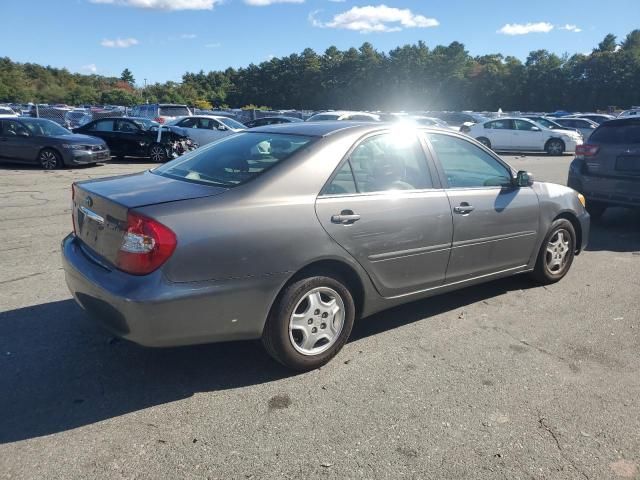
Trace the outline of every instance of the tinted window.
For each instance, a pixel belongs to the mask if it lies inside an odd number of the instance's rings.
[[[323,194],[328,195],[351,194],[356,193],[357,191],[351,167],[351,166],[348,160],[338,171],[332,181],[324,190]]]
[[[416,136],[412,134],[400,133],[388,133],[363,140],[352,152],[350,159],[359,192],[372,192],[394,190],[405,190],[431,188],[432,183],[424,155],[421,147]]]
[[[132,122],[123,120],[120,120],[116,122],[116,130],[120,132],[132,133],[137,131],[138,129],[136,125]]]
[[[440,134],[428,134],[429,138],[446,175],[449,187],[454,188],[497,186],[511,185],[511,173],[506,167],[486,152],[467,141],[456,137]]]
[[[526,131],[530,131],[535,129],[539,129],[539,127],[537,127],[532,123],[528,121],[522,120],[514,120],[515,126],[517,130]]]
[[[25,126],[18,122],[10,120],[3,121],[4,127],[4,135],[9,137],[22,136],[29,136],[30,134],[29,130]]]
[[[198,119],[194,118],[187,118],[177,123],[176,125],[180,127],[187,128],[201,128],[203,127],[198,127]]]
[[[95,131],[100,131],[109,132],[114,130],[114,121],[112,120],[103,120],[95,122],[93,125],[91,125],[89,129]]]
[[[258,176],[271,167],[289,157],[312,141],[312,137],[292,135],[247,132],[230,136],[189,153],[156,169],[153,172],[174,178],[200,183],[219,185],[231,187],[244,183]]]
[[[615,144],[640,144],[640,123],[622,125],[614,123],[603,123],[591,136],[588,143]]]
[[[159,114],[162,116],[172,116],[170,117],[186,116],[190,115],[190,112],[186,106],[159,106]]]
[[[496,121],[485,123],[484,126],[485,129],[512,129],[512,124],[511,120],[496,120]]]

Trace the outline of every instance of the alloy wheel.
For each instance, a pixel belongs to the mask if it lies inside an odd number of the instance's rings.
[[[58,164],[58,160],[56,155],[53,151],[46,150],[40,153],[40,163],[43,168],[47,170],[51,170],[56,168]]]
[[[319,287],[311,290],[305,294],[295,307],[289,321],[289,338],[294,349],[304,355],[317,355],[329,349],[339,338],[343,328],[345,319],[345,307],[341,296],[334,290],[328,287]]]
[[[163,148],[159,146],[153,146],[150,152],[150,157],[153,162],[161,163],[165,161],[166,155],[166,154]]]
[[[564,229],[558,229],[551,237],[548,242],[546,249],[545,263],[549,272],[555,275],[559,274],[566,268],[567,262],[571,248],[571,237],[568,231]]]

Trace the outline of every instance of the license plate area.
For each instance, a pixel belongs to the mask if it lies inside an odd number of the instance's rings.
[[[615,165],[615,170],[618,171],[628,173],[635,175],[640,175],[640,156],[634,155],[626,155],[617,157]]]

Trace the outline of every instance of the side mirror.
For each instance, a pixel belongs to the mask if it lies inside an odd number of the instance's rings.
[[[531,128],[532,131],[536,131],[537,132],[541,131],[541,129],[537,127],[535,127],[535,126]]]
[[[532,186],[534,182],[534,178],[532,174],[526,171],[518,171],[516,175],[515,182],[516,187],[528,187]]]
[[[221,125],[216,128],[220,131],[225,131],[229,129],[226,127],[227,126]]]

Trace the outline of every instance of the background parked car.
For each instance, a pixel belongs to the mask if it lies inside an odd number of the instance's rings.
[[[545,151],[551,155],[560,155],[566,152],[574,152],[577,145],[582,145],[582,136],[576,132],[551,130],[526,118],[500,118],[476,124],[471,126],[468,134],[488,147],[498,151]]]
[[[0,121],[0,159],[5,160],[25,163],[40,164],[43,169],[54,169],[68,166],[81,165],[110,160],[110,152],[104,141],[98,138],[81,134],[75,134],[50,120],[44,119],[2,117]]]
[[[579,133],[582,135],[577,129],[565,127],[561,125],[556,122],[557,118],[550,117],[531,115],[526,115],[518,118],[525,118],[533,121],[549,129],[554,130],[565,130]]]
[[[569,116],[569,118],[584,118],[592,121],[598,124],[598,125],[606,121],[616,118],[615,116],[606,114],[588,113],[582,114],[577,114]]]
[[[64,117],[65,123],[65,127],[69,129],[73,129],[79,127],[88,123],[93,120],[93,116],[89,112],[83,109],[84,110],[74,110],[66,112]]]
[[[619,206],[640,207],[640,191],[638,187],[640,180],[640,118],[623,118],[605,122],[596,129],[586,144],[578,147],[575,158],[569,169],[568,185],[586,196],[588,212],[595,218],[600,217],[608,206]]]
[[[145,157],[149,158],[153,161],[161,163],[178,156],[197,147],[190,139],[169,127],[163,127],[151,121],[144,122],[132,118],[110,117],[96,120],[74,130],[74,132],[95,136],[104,140],[110,148],[112,154],[122,158],[126,156]],[[162,129],[158,140],[158,128]]]
[[[473,124],[484,122],[488,120],[488,118],[479,114],[464,112],[429,112],[429,116],[444,120],[448,125],[459,128],[465,124],[469,126]]]
[[[595,130],[598,126],[598,124],[588,119],[584,118],[563,117],[555,120],[558,124],[564,127],[568,128],[572,128],[578,130],[582,135],[585,142]]]
[[[306,121],[310,122],[321,121],[353,121],[376,122],[380,122],[380,116],[376,114],[371,114],[366,112],[344,111],[331,111],[316,114],[308,118]]]
[[[186,105],[176,104],[143,104],[133,107],[129,116],[148,118],[162,124],[180,117],[193,115],[191,111]]]
[[[303,120],[299,118],[294,117],[282,116],[272,116],[268,117],[259,118],[244,123],[247,128],[251,128],[275,124],[287,123],[302,122]]]
[[[5,106],[0,106],[0,116],[5,117],[3,116],[15,117],[19,115],[10,107],[6,106]]]
[[[166,123],[167,126],[174,126],[182,129],[183,134],[187,136],[200,146],[201,146],[223,137],[246,129],[246,126],[229,117],[221,116],[211,116],[199,115],[197,116],[192,116],[175,119]]]
[[[627,110],[624,111],[619,114],[618,118],[633,117],[640,117],[640,109],[634,108],[633,109]]]

